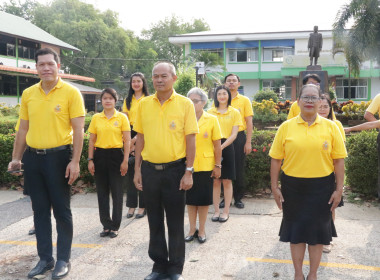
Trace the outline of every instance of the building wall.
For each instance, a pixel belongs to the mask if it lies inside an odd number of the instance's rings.
[[[372,78],[371,81],[371,99],[372,99],[378,94],[380,94],[380,77],[378,78]]]
[[[244,95],[246,96],[252,101],[254,96],[259,89],[259,80],[241,80],[241,86],[244,86]]]

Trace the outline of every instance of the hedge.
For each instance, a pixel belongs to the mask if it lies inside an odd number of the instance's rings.
[[[378,161],[376,140],[378,132],[374,131],[364,131],[348,137],[346,143],[349,157],[345,160],[346,176],[346,185],[350,186],[354,192],[368,196],[375,196],[377,188]],[[265,189],[270,189],[270,158],[268,154],[271,144],[275,135],[275,131],[267,131],[254,129],[252,137],[252,153],[247,156],[245,173],[247,184],[247,192],[252,194]],[[14,182],[18,181],[17,177],[10,175],[6,172],[8,164],[11,159],[14,139],[14,134],[0,134],[0,157],[3,159],[0,162],[0,185],[6,183]],[[85,133],[85,138],[80,163],[81,173],[79,179],[86,183],[93,183],[94,179],[87,169],[88,141],[89,135]]]

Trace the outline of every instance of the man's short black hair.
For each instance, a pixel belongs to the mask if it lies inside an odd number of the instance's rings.
[[[233,73],[231,73],[229,74],[226,76],[225,76],[224,80],[224,84],[226,82],[227,78],[231,76],[235,76],[240,83],[240,79],[239,76]]]
[[[35,54],[35,60],[37,64],[38,62],[38,56],[46,55],[48,54],[52,54],[54,56],[54,60],[55,60],[57,64],[60,64],[60,60],[58,54],[53,49],[49,48],[43,48],[38,50],[37,50]]]
[[[309,79],[311,78],[315,80],[319,83],[321,82],[321,81],[320,77],[316,74],[307,74],[303,79],[303,85],[306,85]]]

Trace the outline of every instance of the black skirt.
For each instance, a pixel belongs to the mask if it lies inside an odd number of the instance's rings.
[[[192,188],[186,191],[186,204],[194,206],[207,206],[212,205],[213,201],[213,179],[211,176],[212,171],[203,171],[199,172],[195,172],[193,175],[193,184]]]
[[[279,233],[280,241],[289,242],[293,244],[304,243],[311,245],[321,244],[325,245],[329,245],[333,237],[337,237],[335,226],[332,219],[331,205],[328,202],[335,188],[335,177],[333,173],[328,176],[319,178],[299,178],[287,176],[284,172],[281,176],[281,189],[284,200],[283,205],[283,217]]]
[[[236,179],[235,160],[235,155],[234,148],[233,144],[230,144],[230,145],[223,149],[222,152],[222,160],[221,165],[222,163],[221,175],[220,179],[225,179],[234,180]],[[222,145],[226,140],[227,139],[222,139],[221,141]]]

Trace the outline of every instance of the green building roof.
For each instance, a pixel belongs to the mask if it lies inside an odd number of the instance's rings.
[[[16,37],[21,39],[25,39],[41,43],[44,43],[70,50],[79,51],[79,49],[57,38],[50,34],[28,21],[20,17],[7,13],[0,11],[0,34],[4,34],[12,37]]]

